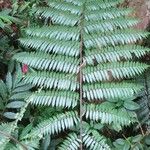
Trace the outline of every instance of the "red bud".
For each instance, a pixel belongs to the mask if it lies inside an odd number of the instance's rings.
[[[22,67],[22,71],[25,75],[28,71],[28,65],[26,64],[25,63]]]

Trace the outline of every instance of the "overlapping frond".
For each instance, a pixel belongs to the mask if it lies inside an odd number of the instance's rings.
[[[45,92],[43,91],[39,93],[35,93],[33,96],[33,101],[31,103],[35,105],[51,106],[56,107],[54,106],[58,107],[71,108],[69,107],[74,108],[76,105],[77,107],[78,100],[79,98],[79,94],[74,92],[66,91],[60,91],[56,90],[58,91],[49,91]]]
[[[141,86],[139,85],[134,84],[130,83],[123,82],[119,83],[103,83],[97,84],[99,83],[92,84],[88,84],[83,86],[83,97],[90,101],[94,100],[111,99],[127,97],[133,97],[134,94],[138,92],[141,88]]]
[[[72,111],[68,111],[68,112],[56,115],[49,119],[44,121],[37,125],[27,137],[33,138],[40,137],[44,135],[49,134],[60,133],[62,131],[69,129],[73,127],[79,123],[79,119],[77,113],[77,112]]]
[[[58,149],[59,150],[78,150],[78,149],[80,145],[80,139],[78,139],[78,137],[76,133],[71,133],[69,134],[68,135],[66,139],[65,139]]]

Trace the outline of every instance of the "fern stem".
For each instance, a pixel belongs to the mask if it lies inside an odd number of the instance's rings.
[[[82,127],[83,119],[83,73],[82,68],[84,67],[83,54],[84,43],[83,38],[83,25],[84,15],[82,11],[80,22],[79,26],[80,24],[80,61],[79,74],[80,90],[80,142],[81,140],[80,146],[80,150],[84,149],[83,148],[83,144],[82,146],[83,140],[82,136],[83,132],[83,125]],[[84,10],[84,5],[83,7],[83,12]]]
[[[82,91],[83,87],[82,89],[83,85],[83,75],[82,70],[83,58],[82,54],[83,48],[83,42],[82,33],[81,35],[81,40],[80,55],[80,69],[79,74],[80,78],[79,76],[80,80],[80,138],[81,142],[80,146],[80,150],[82,150],[82,129],[83,131],[82,126],[82,121],[83,111],[82,113],[83,109],[82,111],[83,106],[82,108],[83,104],[83,89]]]

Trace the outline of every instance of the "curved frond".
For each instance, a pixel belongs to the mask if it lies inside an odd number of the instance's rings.
[[[83,86],[83,97],[90,101],[94,100],[111,99],[126,97],[133,97],[135,93],[136,93],[142,88],[141,86],[136,84],[130,83],[120,82],[122,83],[103,83],[97,84],[99,83],[93,84],[88,84]]]
[[[69,111],[71,112],[62,113],[64,114],[59,114],[47,120],[43,121],[37,125],[37,128],[36,126],[28,136],[27,134],[28,139],[30,136],[30,138],[34,138],[34,137],[36,138],[37,136],[40,137],[43,135],[50,134],[58,133],[71,128],[78,124],[79,123],[79,119],[77,113],[78,112]]]
[[[59,150],[78,150],[78,149],[80,145],[80,140],[78,138],[76,133],[72,133],[68,134],[68,135],[66,139],[65,139],[58,149]]]
[[[33,99],[31,103],[35,105],[50,106],[50,105],[54,107],[56,106],[57,107],[62,107],[66,108],[64,107],[71,108],[69,107],[73,108],[78,105],[77,104],[79,98],[79,94],[74,92],[66,91],[60,91],[56,90],[58,91],[46,91],[48,92],[41,91],[43,92],[33,94]]]

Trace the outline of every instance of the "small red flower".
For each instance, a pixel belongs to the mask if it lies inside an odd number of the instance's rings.
[[[22,67],[22,71],[25,75],[28,71],[28,65],[26,64],[25,63]]]

